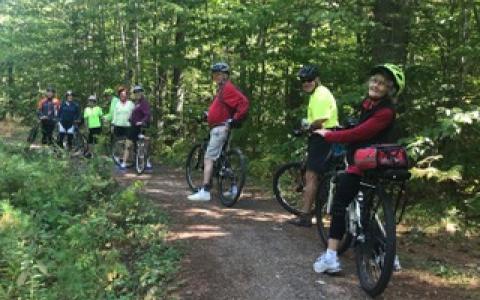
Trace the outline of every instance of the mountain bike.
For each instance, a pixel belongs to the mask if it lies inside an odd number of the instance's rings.
[[[273,190],[275,198],[282,207],[291,214],[298,215],[303,212],[301,211],[303,204],[303,193],[306,183],[305,175],[306,171],[306,159],[307,155],[305,150],[303,159],[299,161],[288,162],[280,166],[275,173],[273,177]],[[339,145],[331,145],[330,151],[325,159],[325,174],[331,174],[330,171],[343,169],[345,165],[344,149]],[[305,129],[298,129],[293,132],[295,137],[305,136],[309,131]],[[318,176],[320,181],[324,175]]]
[[[214,163],[213,175],[217,180],[219,188],[220,198],[221,203],[228,207],[232,207],[238,200],[244,187],[246,175],[246,160],[242,152],[239,148],[231,148],[232,131],[228,128],[228,133],[226,141],[222,148],[220,156]],[[200,143],[194,145],[187,156],[186,165],[186,180],[191,190],[195,192],[202,186],[203,181],[204,157],[209,140],[209,134],[205,139]]]
[[[358,276],[362,287],[370,296],[374,297],[382,293],[388,284],[393,271],[396,252],[396,224],[400,221],[403,214],[406,202],[403,202],[400,214],[396,223],[396,214],[400,207],[401,199],[404,191],[405,183],[411,176],[407,169],[397,169],[378,171],[370,171],[365,173],[360,182],[360,190],[355,198],[346,209],[346,232],[337,249],[337,253],[341,254],[353,247],[355,251],[355,258]],[[324,177],[320,185],[316,199],[316,210],[317,228],[323,244],[327,248],[328,235],[331,213],[337,180],[342,171],[336,171]],[[392,195],[396,193],[396,202],[394,206]]]

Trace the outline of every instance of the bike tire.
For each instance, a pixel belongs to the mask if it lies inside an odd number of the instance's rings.
[[[355,259],[357,267],[357,271],[362,289],[368,294],[373,297],[380,295],[386,288],[392,275],[396,250],[396,228],[391,196],[390,197],[382,188],[378,188],[373,194],[373,198],[368,200],[369,210],[365,223],[365,242],[357,241],[355,248]]]
[[[226,157],[224,164],[221,168],[219,176],[219,184],[220,200],[223,205],[227,207],[231,207],[235,205],[239,198],[242,192],[245,183],[246,177],[246,161],[245,157],[240,149],[234,148],[227,152]]]
[[[27,142],[31,144],[35,142],[36,139],[38,134],[39,128],[40,127],[38,123],[33,126],[32,127],[29,132],[27,139]]]
[[[142,174],[145,170],[146,164],[146,155],[145,142],[143,141],[137,141],[135,155],[135,168],[138,175]]]
[[[328,240],[331,218],[327,211],[327,206],[329,194],[332,193],[330,196],[331,198],[335,193],[335,185],[334,181],[336,177],[337,173],[335,172],[329,172],[325,173],[319,183],[316,197],[315,202],[315,208],[316,224],[318,233],[322,244],[326,249],[328,245]],[[346,232],[341,240],[338,245],[337,254],[340,255],[347,251],[351,245],[352,240],[352,236],[350,232],[348,232],[348,221],[346,216],[345,223],[346,221]]]
[[[287,211],[292,214],[297,215],[302,214],[301,208],[303,201],[303,193],[306,182],[305,181],[305,171],[306,171],[302,162],[291,162],[281,166],[275,173],[273,179],[273,192],[278,203]]]
[[[185,174],[187,183],[190,189],[195,192],[202,186],[203,182],[204,158],[205,151],[204,144],[199,143],[194,145],[190,151],[187,157],[185,168]]]
[[[73,149],[75,153],[77,152],[81,152],[82,155],[86,155],[84,154],[88,153],[88,145],[86,137],[81,133],[79,132],[74,134],[73,144]]]

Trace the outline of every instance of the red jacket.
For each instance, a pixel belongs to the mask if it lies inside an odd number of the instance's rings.
[[[246,117],[249,107],[249,102],[245,95],[242,94],[233,84],[229,79],[219,89],[215,97],[208,110],[208,118],[207,118],[209,126],[212,127],[219,125],[231,118],[237,121],[241,121]]]
[[[327,142],[332,143],[342,143],[351,144],[370,140],[379,134],[389,126],[391,125],[395,118],[395,110],[385,107],[377,110],[363,122],[353,128],[344,130],[327,132],[324,137]],[[376,103],[367,98],[362,104],[363,112],[374,111]],[[362,175],[362,172],[353,164],[347,168],[347,172],[355,174]]]

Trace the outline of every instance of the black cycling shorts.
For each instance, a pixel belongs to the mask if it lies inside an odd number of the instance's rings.
[[[130,128],[131,127],[126,127],[114,126],[114,136],[117,138],[127,138],[129,136]]]
[[[320,175],[326,171],[327,165],[325,161],[329,153],[331,148],[331,144],[327,143],[323,137],[319,135],[313,134],[309,137],[308,144],[308,154],[307,159],[306,168]]]

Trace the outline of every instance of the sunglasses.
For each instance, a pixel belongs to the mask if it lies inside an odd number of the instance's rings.
[[[302,83],[313,82],[315,79],[304,78],[300,80],[301,82]]]

